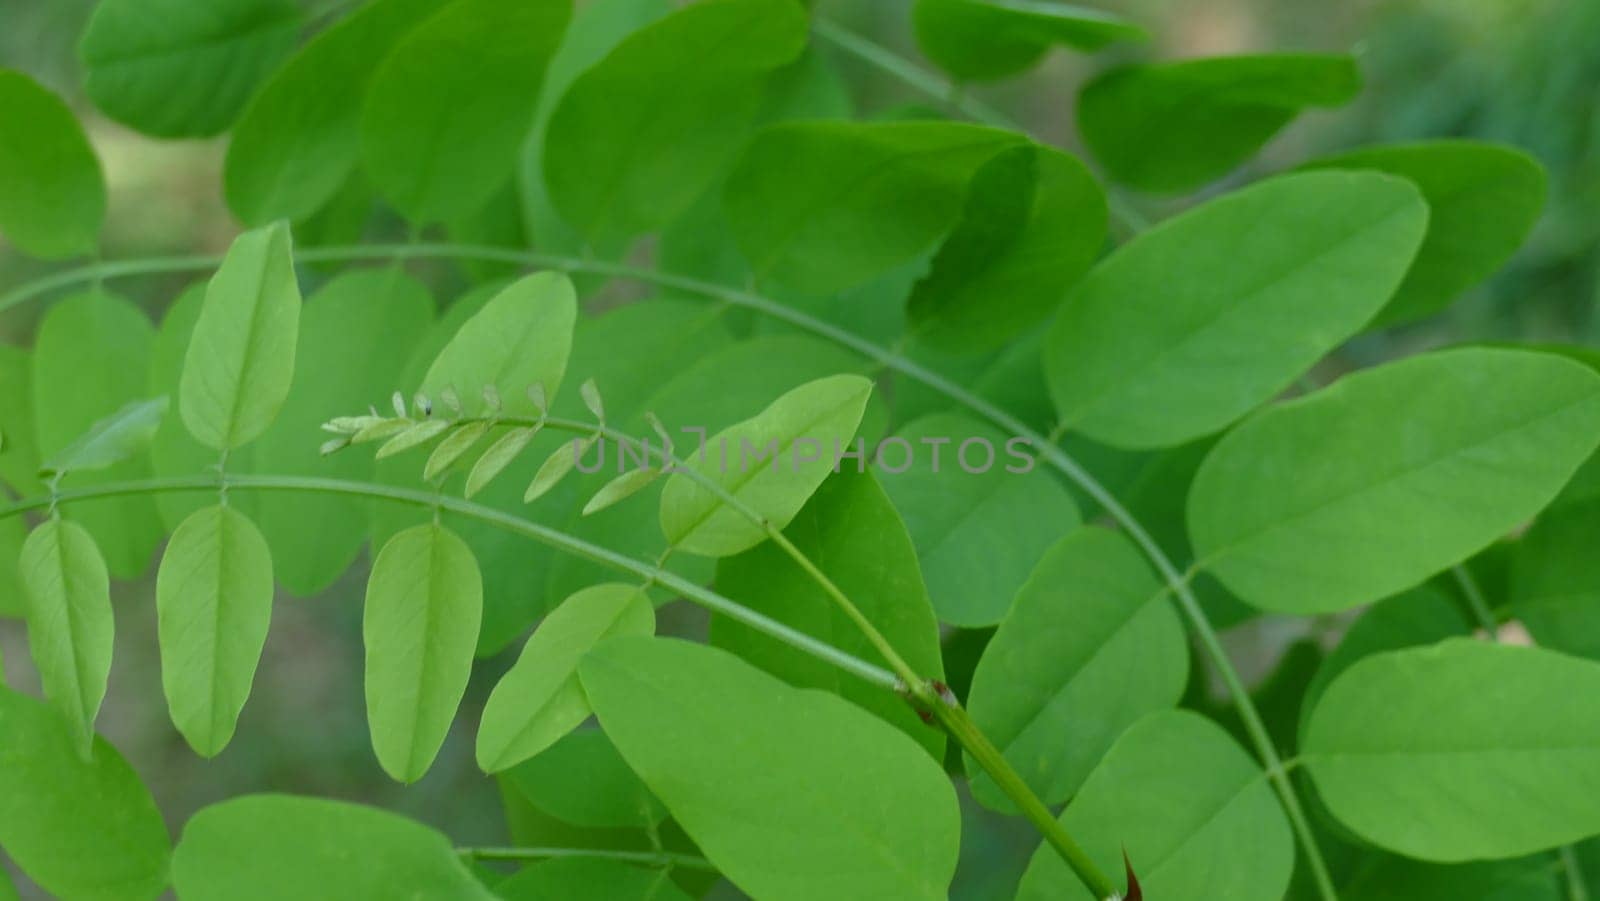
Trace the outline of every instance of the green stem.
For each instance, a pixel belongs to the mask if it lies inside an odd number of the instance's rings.
[[[458,854],[476,860],[523,861],[537,861],[561,858],[593,858],[613,860],[627,863],[664,868],[678,867],[704,871],[717,872],[715,865],[701,856],[661,851],[628,851],[604,849],[541,847],[469,847],[456,849]]]

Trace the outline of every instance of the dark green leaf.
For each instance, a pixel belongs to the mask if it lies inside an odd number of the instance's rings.
[[[605,733],[597,729],[583,729],[567,734],[536,755],[510,769],[506,775],[517,789],[530,803],[568,823],[595,828],[637,828],[658,824],[666,817],[666,810],[637,776],[629,768]]]
[[[106,202],[101,168],[79,122],[60,99],[22,73],[0,69],[0,151],[0,232],[23,253],[50,258],[67,257],[96,251]]]
[[[1056,44],[1091,52],[1115,41],[1143,39],[1146,33],[1138,25],[1098,9],[1042,0],[917,0],[912,12],[917,41],[924,54],[960,81],[1001,79],[1031,68]]]

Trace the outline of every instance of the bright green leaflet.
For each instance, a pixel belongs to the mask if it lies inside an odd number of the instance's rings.
[[[466,687],[478,637],[482,608],[482,584],[477,562],[468,546],[456,535],[438,524],[414,526],[392,537],[375,558],[367,587],[363,628],[366,651],[365,681],[368,717],[374,749],[384,770],[399,782],[412,783],[426,773],[448,731]]]
[[[1302,614],[1343,609],[1393,594],[1461,561],[1528,519],[1548,503],[1600,440],[1600,377],[1587,367],[1553,355],[1525,351],[1469,348],[1424,354],[1354,374],[1312,395],[1267,409],[1222,438],[1203,464],[1190,491],[1188,526],[1200,564],[1244,600],[1263,609]]]
[[[288,0],[209,0],[201,5],[185,0],[100,0],[78,46],[88,95],[105,114],[143,133],[159,137],[201,137],[219,134],[228,128],[263,79],[294,49],[300,23],[299,8]]]
[[[873,386],[869,379],[853,375],[835,375],[809,382],[781,396],[756,416],[709,437],[687,466],[709,478],[777,529],[784,528],[833,469],[835,454],[850,449]],[[746,550],[767,538],[765,531],[700,483],[678,472],[670,477],[662,490],[660,510],[661,528],[672,546],[706,556],[726,556]]]
[[[210,447],[227,452],[260,436],[270,426],[289,393],[294,373],[301,298],[295,275],[288,226],[281,222],[241,234],[235,239],[219,269],[211,279],[185,355],[178,396],[181,418],[196,439]]]
[[[511,767],[539,753],[586,720],[592,711],[577,677],[578,661],[594,646],[612,635],[653,635],[656,617],[648,597],[640,586],[610,583],[579,591],[556,608],[543,621],[523,648],[517,661],[496,686],[485,705],[477,741],[478,766],[490,774]]]
[[[135,400],[146,398],[139,374],[145,372],[151,346],[152,326],[140,309],[122,297],[92,291],[57,301],[45,316],[36,334],[30,383],[38,454],[47,460],[80,439],[93,425]],[[96,537],[112,575],[130,580],[144,574],[163,533],[151,498],[138,496],[99,500],[75,506],[71,516]],[[150,471],[148,460],[141,455],[101,470],[74,474],[63,481],[66,487],[86,487],[101,483],[145,477]]]
[[[0,69],[0,234],[26,254],[50,258],[68,257],[95,251],[107,201],[99,162],[82,128],[68,107],[57,97],[21,72]]]
[[[346,453],[325,457],[318,452],[318,427],[332,417],[383,405],[402,382],[402,371],[410,351],[430,325],[434,303],[424,285],[395,268],[348,271],[327,281],[307,299],[301,317],[294,382],[280,412],[268,430],[251,446],[254,471],[369,480],[375,470],[371,454]],[[253,497],[255,516],[275,554],[274,569],[277,581],[294,596],[310,596],[332,584],[357,556],[366,539],[368,511],[344,498],[281,493]]]
[[[1600,534],[1600,503],[1592,501],[1546,512],[1515,545],[1511,558],[1509,598],[1514,616],[1526,626],[1539,645],[1600,660],[1600,555],[1595,554],[1595,537]]]
[[[0,343],[0,385],[6,386],[6,390],[0,392],[0,480],[20,496],[38,494],[44,487],[38,477],[39,455],[35,437],[32,377],[32,355],[29,350]]]
[[[561,273],[541,272],[526,277],[499,291],[483,308],[467,320],[436,358],[422,381],[421,391],[436,400],[444,389],[453,389],[469,412],[484,408],[483,387],[494,386],[507,413],[535,416],[539,413],[526,393],[531,386],[542,385],[547,398],[556,396],[567,367],[577,313],[576,293],[571,280]]]
[[[1081,522],[1070,494],[1048,472],[1033,467],[1030,448],[985,423],[952,412],[918,419],[879,445],[875,470],[903,518],[917,549],[930,597],[941,621],[967,627],[998,624],[1044,552]],[[984,444],[993,449],[994,458],[986,468]]]
[[[580,676],[601,723],[631,767],[646,782],[711,861],[739,888],[757,897],[781,901],[822,898],[944,899],[953,873],[958,849],[958,810],[954,792],[938,764],[898,730],[830,694],[792,688],[724,651],[678,640],[654,638],[616,638],[597,647],[580,664]]]
[[[161,815],[151,795],[116,749],[102,739],[96,739],[91,759],[79,756],[75,738],[56,712],[28,696],[0,689],[0,846],[29,878],[57,897],[95,901],[144,901],[157,898],[165,890],[171,842]]]
[[[1058,804],[1073,796],[1118,736],[1143,715],[1176,707],[1189,677],[1188,645],[1181,621],[1144,559],[1125,537],[1102,528],[1084,527],[1065,537],[1046,554],[1020,591],[980,659],[972,680],[969,707],[972,717],[1046,804]],[[991,780],[968,760],[973,795],[994,808],[1013,809]]]
[[[477,881],[455,852],[446,836],[420,823],[373,807],[322,799],[264,794],[243,796],[204,808],[187,822],[172,860],[173,885],[184,901],[277,901],[284,898],[409,899],[416,901],[490,901],[496,896]]]
[[[801,291],[824,294],[855,285],[925,253],[950,231],[962,212],[967,183],[978,167],[1002,150],[1027,143],[1014,133],[979,126],[940,122],[805,122],[768,127],[753,139],[728,176],[724,209],[738,244],[758,280]]]
[[[1368,841],[1414,858],[1443,862],[1508,857],[1552,848],[1600,833],[1600,811],[1593,802],[1600,776],[1600,724],[1589,712],[1589,702],[1600,689],[1600,664],[1542,649],[1452,638],[1435,646],[1380,653],[1358,662],[1333,681],[1312,714],[1302,755],[1324,801],[1338,820]]]
[[[439,5],[433,0],[375,0],[319,34],[268,79],[243,112],[233,130],[223,175],[225,192],[230,209],[249,225],[261,225],[280,218],[302,221],[330,201],[355,168],[360,158],[360,109],[373,73],[395,42]]]
[[[1242,164],[1306,107],[1339,107],[1357,96],[1362,82],[1354,60],[1347,55],[1287,54],[1206,58],[1114,68],[1090,82],[1079,95],[1078,128],[1095,157],[1114,179],[1146,191],[1181,192],[1221,177]]]
[[[1532,156],[1509,146],[1457,140],[1445,140],[1365,148],[1313,162],[1311,168],[1371,169],[1410,179],[1422,192],[1429,208],[1429,231],[1413,265],[1393,298],[1373,322],[1375,328],[1419,320],[1441,311],[1465,291],[1492,275],[1513,255],[1538,220],[1546,195],[1545,169]]]
[[[873,475],[847,467],[827,479],[784,531],[785,536],[847,596],[920,676],[943,679],[938,624],[921,578],[914,547],[900,517]],[[806,572],[775,544],[767,543],[719,562],[714,582],[725,595],[856,656],[887,666],[860,630]],[[942,760],[946,735],[920,720],[904,700],[851,677],[812,656],[724,617],[712,616],[710,643],[741,655],[747,661],[797,687],[818,688],[840,695],[895,725]]]
[[[269,627],[273,595],[272,558],[266,539],[247,517],[228,506],[218,505],[197,510],[174,531],[157,574],[156,591],[163,684],[172,720],[191,747],[203,757],[213,757],[229,743],[250,690]]]
[[[1050,390],[1063,424],[1102,442],[1129,449],[1171,446],[1217,431],[1287,388],[1322,357],[1356,333],[1383,307],[1405,274],[1426,231],[1427,209],[1415,187],[1398,178],[1366,172],[1320,172],[1282,176],[1216,199],[1140,234],[1093,270],[1062,309],[1048,337],[1044,351]]]
[[[1217,725],[1187,710],[1151,714],[1127,730],[1105,756],[1060,819],[1105,871],[1120,873],[1124,849],[1148,898],[1280,901],[1288,886],[1296,855],[1290,830],[1271,788],[1256,763]],[[1018,901],[1068,901],[1090,897],[1050,848],[1044,846],[1034,854],[1017,895]]]
[[[130,458],[143,451],[154,437],[170,403],[169,398],[163,397],[131,402],[106,418],[96,421],[87,432],[55,454],[41,465],[41,475],[52,475],[89,470],[101,470]]]
[[[53,517],[32,530],[22,548],[18,570],[24,591],[29,646],[46,695],[62,715],[75,735],[80,754],[88,754],[93,738],[93,725],[105,694],[113,654],[114,624],[106,565],[90,533],[76,523]]]
[[[798,57],[806,42],[806,18],[797,0],[714,0],[684,8],[633,33],[575,80],[550,117],[543,157],[545,188],[562,217],[592,243],[628,237],[666,224],[689,207],[733,157],[753,122],[770,72]]]
[[[543,70],[560,39],[571,11],[566,0],[460,0],[443,8],[409,33],[389,54],[372,78],[360,121],[361,149],[364,170],[382,195],[415,224],[450,221],[473,214],[511,179],[521,142],[531,126]]]
[[[166,395],[177,401],[184,361],[194,328],[203,307],[207,285],[202,281],[190,284],[168,305],[149,351],[145,395],[150,396]],[[160,423],[153,440],[150,455],[152,472],[158,476],[180,476],[202,471],[217,460],[215,452],[199,443],[190,433],[181,415],[170,412]],[[153,498],[166,532],[174,529],[192,512],[210,503],[211,499],[199,494],[181,493],[162,493]],[[235,468],[254,452],[249,447],[230,455],[230,464]],[[259,499],[241,495],[232,501],[252,510]]]
[[[538,754],[507,771],[506,777],[530,803],[568,823],[595,828],[639,828],[659,823],[666,817],[666,810],[628,766],[605,733],[598,729],[580,729],[564,736]]]
[[[917,42],[923,53],[959,81],[995,80],[1014,75],[1034,67],[1055,44],[1085,51],[1094,51],[1116,41],[1142,39],[1147,35],[1139,25],[1099,9],[1046,0],[918,0],[911,11]]]
[[[1105,239],[1106,206],[1103,192],[1088,171],[1074,156],[1031,144],[1004,151],[979,168],[971,180],[961,220],[933,258],[928,275],[917,283],[907,302],[910,328],[919,342],[963,353],[996,350],[1050,315],[1099,254]]]
[[[636,899],[640,901],[690,901],[691,897],[674,884],[665,870],[642,868],[615,860],[575,857],[541,862],[496,885],[495,892],[503,901],[569,901],[576,898]]]

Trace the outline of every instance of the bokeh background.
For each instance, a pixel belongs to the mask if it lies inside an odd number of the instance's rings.
[[[1450,136],[1504,141],[1530,152],[1547,167],[1551,183],[1545,216],[1510,265],[1441,316],[1416,326],[1362,337],[1318,375],[1438,345],[1480,339],[1600,343],[1596,277],[1600,272],[1600,1],[1584,0],[1135,0],[1105,6],[1147,25],[1153,40],[1088,57],[1058,50],[1026,77],[974,92],[1046,141],[1076,150],[1073,101],[1082,82],[1116,61],[1293,49],[1351,51],[1359,57],[1367,86],[1360,100],[1340,110],[1309,112],[1278,137],[1250,167],[1208,190],[1213,192],[1321,154],[1370,143]],[[503,843],[506,835],[498,790],[472,766],[470,723],[508,658],[481,667],[452,737],[431,774],[405,790],[381,776],[368,745],[361,681],[360,609],[364,562],[331,589],[313,600],[280,600],[254,693],[230,748],[214,761],[200,761],[166,721],[156,650],[153,578],[116,587],[118,630],[111,689],[99,725],[143,774],[174,827],[203,805],[245,791],[288,791],[368,801],[432,822],[465,846]],[[107,259],[223,251],[238,230],[219,193],[225,140],[162,142],[142,137],[99,116],[83,97],[74,47],[94,0],[0,0],[0,66],[23,70],[66,97],[83,120],[106,169],[110,202],[103,249]],[[818,0],[820,14],[916,60],[910,29],[909,0]],[[1229,630],[1227,640],[1246,671],[1259,681],[1307,627],[1268,619]],[[929,100],[860,62],[826,46],[864,114]],[[1025,828],[974,812],[965,854],[1021,865],[1036,842]],[[28,691],[37,687],[19,622],[0,620],[0,642],[8,683]],[[163,275],[118,284],[156,319],[189,278]],[[0,342],[29,345],[41,304],[0,315]],[[50,271],[0,246],[0,289]],[[965,869],[954,896],[973,899],[1004,896],[1005,880],[984,881]],[[1124,201],[1155,219],[1193,201],[1127,196]],[[401,225],[381,219],[347,225],[373,240],[404,235]],[[427,276],[444,298],[462,275],[443,267]],[[682,631],[699,627],[695,612],[672,610]],[[337,4],[307,2],[313,22]]]

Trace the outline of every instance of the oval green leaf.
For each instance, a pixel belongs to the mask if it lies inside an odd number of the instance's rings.
[[[454,391],[470,411],[483,408],[484,386],[493,386],[501,399],[506,413],[533,417],[545,412],[536,408],[528,396],[530,386],[541,385],[546,397],[555,397],[566,370],[577,313],[576,291],[570,279],[562,273],[542,272],[525,277],[495,294],[483,308],[468,319],[435,359],[425,375],[420,390],[435,400],[446,388]]]
[[[413,783],[427,772],[447,733],[468,683],[482,612],[482,579],[473,553],[458,536],[435,523],[405,529],[391,538],[377,555],[367,587],[363,625],[367,711],[373,746],[383,770],[400,782]]]
[[[1049,384],[1062,424],[1107,444],[1132,448],[1171,446],[1216,431],[1282,391],[1332,349],[1359,332],[1386,303],[1405,274],[1425,233],[1428,211],[1417,190],[1404,180],[1375,173],[1322,172],[1282,176],[1216,199],[1142,233],[1094,269],[1064,306],[1047,339],[1045,357]]]
[[[1203,462],[1190,492],[1187,520],[1199,562],[1243,600],[1263,609],[1304,614],[1344,609],[1398,592],[1470,556],[1543,509],[1600,441],[1600,377],[1583,365],[1552,355],[1516,350],[1468,348],[1426,354],[1351,375],[1315,394],[1265,410],[1223,438]]]
[[[578,664],[583,655],[605,638],[615,635],[653,635],[656,617],[648,596],[640,586],[614,583],[595,586],[574,594],[548,615],[527,642],[517,661],[496,686],[485,705],[477,739],[477,764],[491,774],[515,765],[539,753],[586,720],[592,711],[576,675]]]
[[[1147,35],[1139,25],[1102,10],[1064,3],[1035,0],[917,0],[912,11],[916,40],[924,54],[960,82],[1002,79],[1030,69],[1056,44],[1091,52],[1117,41],[1142,39]]]
[[[62,100],[21,72],[0,69],[0,132],[7,136],[0,144],[0,233],[24,253],[49,259],[91,253],[97,248],[106,202],[101,166],[80,124]]]
[[[616,638],[601,644],[580,663],[580,678],[601,723],[631,768],[642,778],[711,861],[739,888],[756,897],[782,899],[822,898],[945,899],[955,867],[959,833],[958,808],[953,789],[939,765],[900,731],[830,694],[792,688],[724,651],[678,640],[654,638]]]
[[[250,690],[269,627],[273,595],[272,560],[266,540],[248,518],[229,506],[217,505],[195,511],[177,529],[170,540],[157,575],[156,595],[163,684],[172,720],[191,747],[203,757],[213,757],[228,744]]]
[[[76,737],[79,752],[87,755],[93,740],[93,724],[105,695],[112,659],[115,627],[106,565],[91,535],[77,523],[53,517],[35,528],[23,545],[18,571],[24,591],[29,644],[46,695],[61,713]]]

